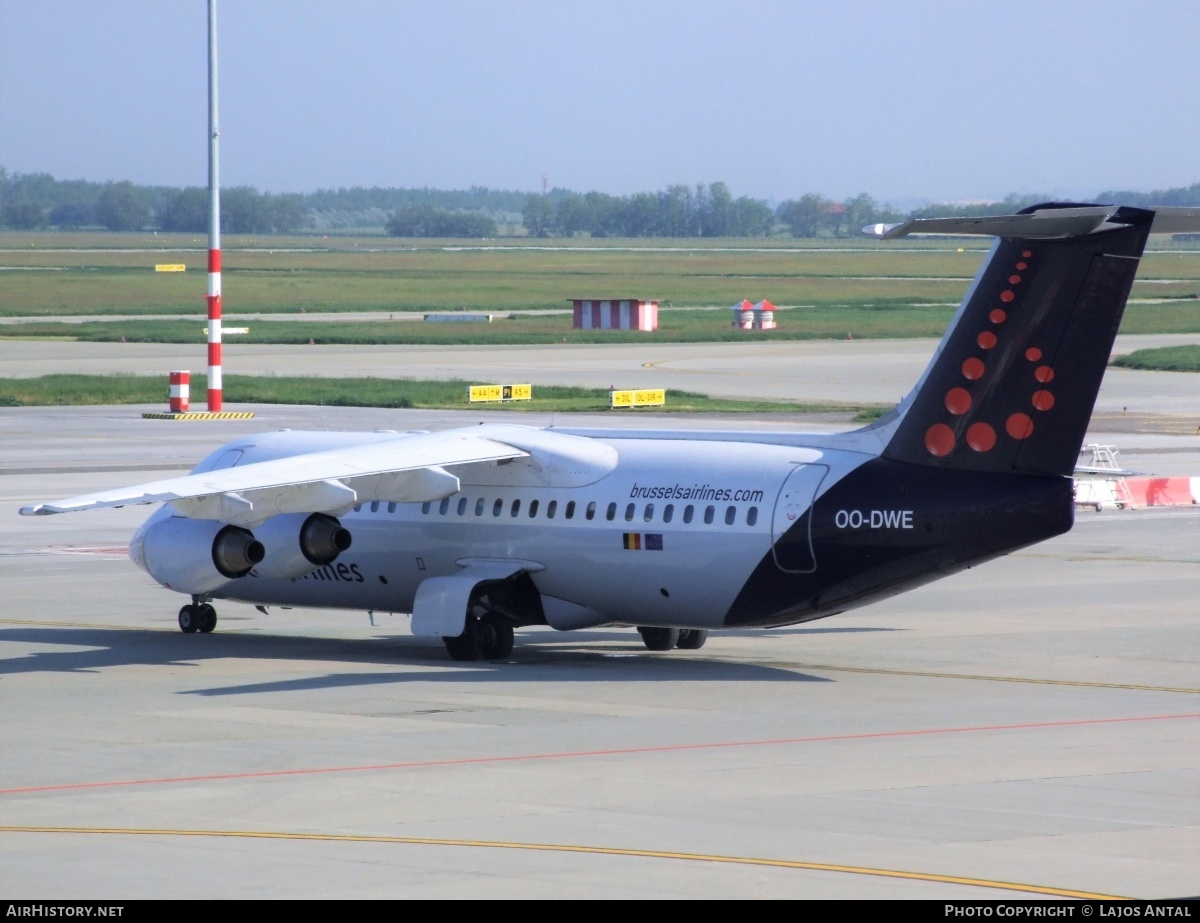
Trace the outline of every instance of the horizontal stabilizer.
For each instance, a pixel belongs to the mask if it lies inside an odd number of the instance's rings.
[[[975,235],[1021,238],[1030,240],[1075,237],[1128,226],[1120,205],[1090,205],[1075,207],[1039,207],[1014,215],[971,217],[921,218],[898,224],[875,224],[863,228],[863,233],[881,239],[894,239],[912,234]],[[1150,233],[1172,233],[1200,232],[1200,208],[1174,207],[1146,209],[1155,213]]]

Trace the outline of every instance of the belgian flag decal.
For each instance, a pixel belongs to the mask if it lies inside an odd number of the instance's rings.
[[[623,549],[628,550],[663,550],[663,538],[662,534],[649,533],[645,534],[637,533],[623,533]]]

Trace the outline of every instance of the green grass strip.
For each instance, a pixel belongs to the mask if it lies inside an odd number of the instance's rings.
[[[466,397],[468,385],[482,382],[362,378],[287,377],[230,375],[224,378],[224,399],[227,404],[282,404],[429,409],[466,409],[547,412],[596,412],[611,409],[608,390],[535,385],[531,401],[469,404]],[[114,375],[49,375],[35,378],[0,378],[0,407],[71,405],[160,404],[166,407],[167,386],[164,376]],[[727,400],[684,391],[667,390],[667,404],[654,412],[763,412],[859,414],[855,419],[872,420],[885,409],[875,406]]]
[[[914,304],[904,298],[881,301],[809,305],[777,311],[778,330],[748,331],[733,329],[728,310],[674,309],[660,311],[658,331],[575,330],[569,314],[503,317],[488,323],[427,323],[420,321],[347,319],[343,321],[272,320],[226,318],[226,326],[248,326],[249,334],[228,335],[229,343],[270,345],[525,345],[627,343],[761,342],[830,339],[940,338],[956,309],[950,303]],[[67,323],[52,321],[0,324],[0,338],[80,341],[85,342],[204,343],[205,318],[198,316],[190,321],[140,318]],[[1126,334],[1167,333],[1200,333],[1200,301],[1172,301],[1128,306],[1119,331]]]
[[[1125,355],[1119,356],[1112,360],[1111,364],[1119,367],[1144,370],[1200,372],[1200,345],[1185,345],[1179,346],[1141,349]]]

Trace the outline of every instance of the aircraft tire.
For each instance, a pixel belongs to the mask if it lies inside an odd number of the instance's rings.
[[[217,624],[217,613],[214,607],[209,604],[203,604],[196,607],[198,611],[198,630],[202,633],[209,633],[213,632]]]
[[[455,636],[443,636],[443,640],[451,658],[458,661],[475,661],[481,658],[483,651],[483,633],[479,621],[472,617],[468,617],[462,634]]]
[[[680,638],[680,630],[676,628],[644,627],[639,626],[637,631],[641,634],[644,645],[651,651],[668,651],[676,647]]]
[[[514,632],[512,624],[502,617],[488,614],[480,623],[482,638],[481,651],[483,659],[491,661],[507,659],[511,655],[514,644]]]
[[[178,617],[178,623],[181,630],[185,633],[194,633],[198,630],[200,622],[200,617],[196,607],[190,604],[184,606],[179,610]]]
[[[693,650],[699,649],[705,644],[707,637],[707,631],[695,629],[682,629],[680,633],[679,639],[676,646],[680,649]]]

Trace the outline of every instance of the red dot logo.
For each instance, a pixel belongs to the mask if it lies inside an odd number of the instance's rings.
[[[1039,390],[1032,395],[1032,403],[1034,408],[1039,411],[1048,411],[1054,406],[1055,402],[1053,394],[1047,390]]]
[[[1051,367],[1043,365],[1038,367],[1034,373],[1035,380],[1044,384],[1048,383],[1054,379],[1055,375],[1054,371]]]
[[[1015,285],[1021,282],[1021,276],[1016,274],[1012,274],[1008,280],[1010,284]]]
[[[1011,437],[1017,440],[1023,440],[1027,438],[1032,434],[1034,427],[1032,419],[1026,414],[1022,413],[1014,413],[1006,420],[1006,430]]]
[[[979,422],[968,428],[966,436],[967,442],[970,448],[979,453],[986,453],[994,447],[996,440],[996,434],[994,429],[990,424]]]
[[[1027,269],[1027,264],[1024,262],[1018,262],[1016,265],[1016,270],[1023,271]]]
[[[945,405],[947,410],[954,415],[959,416],[966,413],[970,408],[972,404],[971,396],[966,389],[959,387],[955,387],[948,392],[945,398]]]
[[[972,357],[965,360],[962,366],[962,375],[969,380],[978,380],[983,376],[985,369],[984,363],[980,359]]]
[[[1015,299],[1015,294],[1010,290],[1005,290],[1001,292],[999,297],[1002,302],[1006,303],[1010,303]]]
[[[982,349],[989,350],[993,348],[997,342],[997,338],[995,334],[989,331],[982,331],[977,337],[977,343]]]
[[[1038,347],[1030,347],[1025,351],[1025,356],[1029,361],[1034,362],[1041,360],[1043,353]]]
[[[1022,256],[1027,259],[1032,257],[1032,251],[1028,250],[1024,250],[1022,253]]]
[[[925,438],[925,444],[928,451],[936,457],[945,457],[954,449],[954,434],[950,427],[945,424],[939,423],[931,426],[927,431]]]
[[[997,308],[992,310],[989,314],[989,320],[994,324],[1000,324],[1004,323],[1007,317],[1006,312],[1002,309]]]

